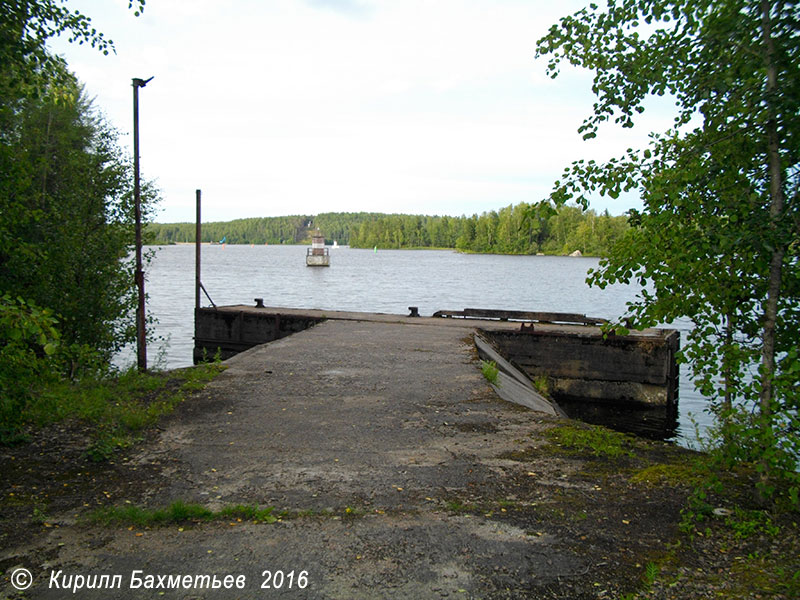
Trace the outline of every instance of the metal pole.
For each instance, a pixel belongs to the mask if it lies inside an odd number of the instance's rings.
[[[195,310],[199,309],[201,302],[200,298],[201,284],[201,190],[197,189],[196,192],[196,244],[195,253],[196,263],[195,286]]]
[[[141,201],[140,196],[139,138],[138,91],[139,87],[144,87],[152,78],[145,80],[137,78],[132,79],[133,93],[133,107],[134,127],[133,131],[134,159],[134,196],[135,218],[135,258],[136,262],[135,281],[138,292],[138,299],[136,315],[137,361],[138,371],[143,372],[147,370],[145,314],[145,302],[144,275],[142,263]]]

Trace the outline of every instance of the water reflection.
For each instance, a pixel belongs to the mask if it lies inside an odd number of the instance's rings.
[[[675,438],[678,428],[677,407],[649,407],[645,405],[617,404],[589,402],[573,399],[563,399],[558,399],[558,404],[567,414],[570,418],[577,419],[596,425],[602,425],[621,432],[633,434],[650,439],[659,440],[670,440]]]

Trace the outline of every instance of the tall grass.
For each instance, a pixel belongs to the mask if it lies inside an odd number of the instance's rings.
[[[99,377],[84,377],[76,381],[64,379],[47,382],[40,386],[21,407],[16,417],[17,427],[30,430],[66,421],[77,421],[87,426],[91,432],[92,441],[87,450],[88,456],[94,460],[108,459],[118,448],[129,445],[142,430],[153,425],[164,415],[168,414],[193,391],[200,389],[225,368],[216,362],[173,371],[140,373],[133,369],[118,374]]]

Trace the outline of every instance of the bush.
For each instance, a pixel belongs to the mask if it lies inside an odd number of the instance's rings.
[[[57,320],[49,309],[43,309],[20,298],[15,298],[7,293],[0,297],[0,380],[0,440],[17,428],[24,408],[43,383],[51,382],[57,379],[54,356],[59,348],[60,335],[56,328]]]

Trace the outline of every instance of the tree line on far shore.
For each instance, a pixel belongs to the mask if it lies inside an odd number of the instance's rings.
[[[611,216],[607,211],[601,214],[573,206],[562,206],[557,210],[545,203],[533,204],[521,203],[476,215],[459,217],[370,213],[330,213],[241,219],[225,222],[211,222],[202,224],[202,241],[238,244],[297,244],[310,242],[310,232],[319,227],[327,241],[360,248],[452,248],[466,252],[508,254],[568,254],[579,250],[583,255],[606,256],[615,243],[628,229],[627,216]],[[195,223],[152,224],[148,224],[148,240],[154,244],[188,243],[195,241]]]

